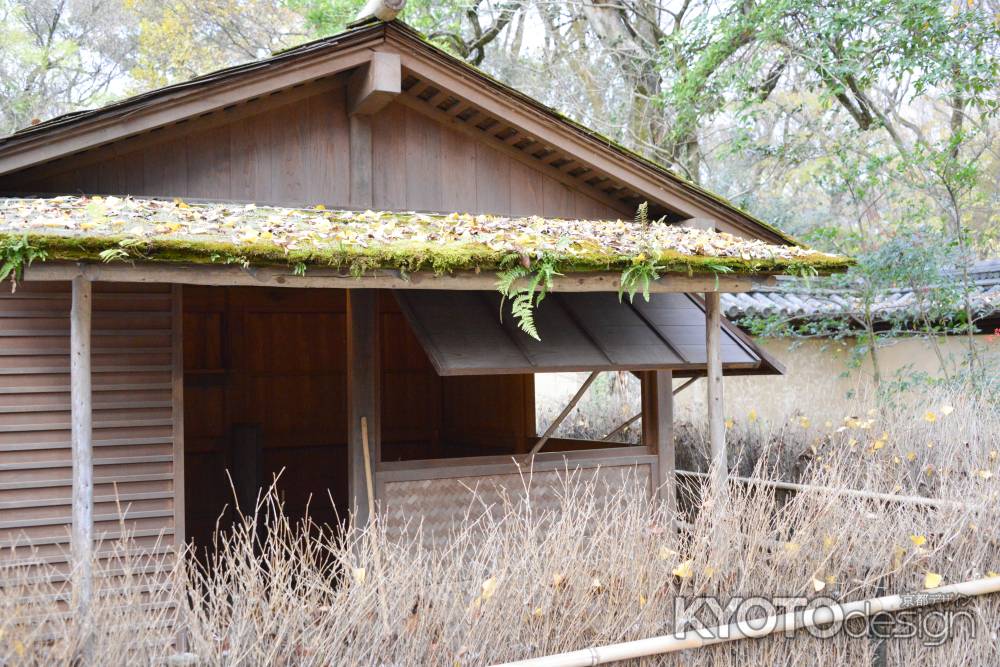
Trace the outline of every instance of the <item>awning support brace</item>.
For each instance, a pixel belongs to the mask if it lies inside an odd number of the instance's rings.
[[[538,453],[556,430],[565,420],[585,394],[598,375],[598,371],[593,371],[587,378],[560,414],[556,417],[530,451],[530,455],[532,456]]]

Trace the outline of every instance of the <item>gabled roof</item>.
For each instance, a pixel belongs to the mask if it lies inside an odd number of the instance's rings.
[[[798,247],[774,245],[721,232],[630,220],[590,221],[460,214],[438,215],[412,213],[337,211],[225,204],[210,204],[130,198],[65,196],[52,198],[0,198],[0,240],[27,235],[34,245],[47,251],[50,259],[101,261],[109,251],[121,259],[206,263],[229,260],[256,265],[303,265],[344,267],[356,271],[387,269],[413,271],[498,270],[511,255],[529,262],[546,259],[562,271],[620,270],[653,261],[658,272],[759,274],[782,273],[802,266],[825,272],[846,268],[846,259]]]
[[[316,80],[344,73],[368,62],[376,49],[399,52],[404,73],[402,102],[472,134],[506,151],[555,171],[582,190],[619,203],[619,208],[633,209],[643,201],[649,201],[653,218],[663,215],[672,223],[694,218],[710,220],[719,229],[774,243],[796,245],[795,240],[715,195],[501,83],[427,42],[420,34],[404,24],[395,22],[367,24],[284,51],[271,57],[222,70],[116,102],[99,109],[70,113],[22,130],[0,141],[0,174],[10,174],[63,157]]]

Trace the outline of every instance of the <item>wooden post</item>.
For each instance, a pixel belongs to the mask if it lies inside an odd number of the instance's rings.
[[[356,514],[357,526],[364,526],[368,524],[373,510],[368,501],[365,460],[365,436],[362,424],[362,417],[367,421],[367,434],[373,468],[377,469],[378,464],[381,460],[380,387],[381,372],[378,315],[378,294],[377,290],[351,289],[347,291],[347,371],[348,417],[349,501]]]
[[[89,622],[88,618],[93,586],[92,556],[93,544],[93,493],[91,339],[92,301],[92,283],[81,275],[72,280],[72,297],[70,317],[70,376],[71,410],[72,486],[73,495],[71,549],[73,570],[73,601],[77,621],[85,634],[83,643],[85,656],[89,640]]]
[[[725,493],[728,474],[726,454],[723,388],[723,377],[721,355],[721,317],[720,296],[719,292],[708,292],[704,294],[706,307],[707,409],[713,485],[718,497]]]
[[[658,457],[657,468],[657,478],[654,482],[660,498],[665,502],[671,512],[676,511],[677,499],[675,472],[676,463],[673,430],[673,404],[672,371],[645,371],[641,373],[642,435],[642,444]]]
[[[346,89],[346,104],[349,115],[350,188],[350,207],[357,209],[367,209],[373,207],[373,184],[372,115],[381,110],[401,93],[402,70],[400,54],[384,52],[373,52],[370,61],[359,67],[350,80]]]

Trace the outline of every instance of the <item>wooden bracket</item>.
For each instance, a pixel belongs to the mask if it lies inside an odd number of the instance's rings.
[[[379,111],[402,92],[401,60],[399,54],[386,52],[373,52],[369,62],[361,66],[351,79],[348,86],[348,110],[351,115],[371,115]]]

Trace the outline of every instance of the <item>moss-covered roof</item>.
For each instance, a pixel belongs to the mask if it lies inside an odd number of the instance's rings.
[[[48,259],[95,261],[140,260],[193,263],[238,263],[246,265],[288,265],[302,272],[309,266],[338,266],[360,273],[374,268],[413,271],[497,270],[509,264],[513,255],[524,265],[545,259],[561,271],[601,271],[623,269],[643,262],[654,263],[658,272],[767,274],[778,273],[827,273],[847,268],[849,259],[796,246],[774,245],[718,232],[656,223],[615,220],[596,221],[460,214],[436,215],[413,213],[284,208],[225,203],[191,203],[137,198],[64,196],[51,198],[0,198],[0,247],[25,239]]]

